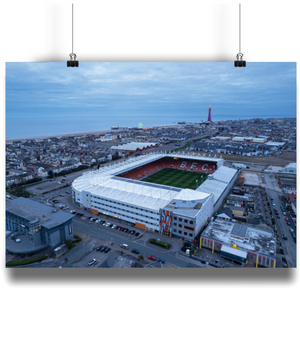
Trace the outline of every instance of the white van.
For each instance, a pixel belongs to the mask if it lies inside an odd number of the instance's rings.
[[[119,246],[124,249],[128,249],[129,247],[130,246],[126,244],[123,244]]]

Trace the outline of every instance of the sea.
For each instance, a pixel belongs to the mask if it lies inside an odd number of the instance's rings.
[[[15,139],[34,138],[46,136],[51,136],[63,134],[81,133],[111,130],[111,126],[130,127],[138,127],[140,123],[144,127],[171,125],[176,124],[181,121],[191,122],[192,123],[206,121],[208,117],[202,118],[191,116],[179,116],[174,117],[170,116],[138,117],[85,117],[66,117],[40,118],[36,117],[32,118],[6,118],[6,140]],[[239,119],[234,117],[228,118],[219,117],[214,119],[213,121],[217,121],[234,120]]]

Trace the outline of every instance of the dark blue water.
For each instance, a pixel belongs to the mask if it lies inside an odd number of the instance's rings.
[[[188,117],[169,117],[171,116],[160,117],[154,116],[156,117],[142,117],[144,118],[132,117],[128,118],[124,117],[109,117],[105,118],[89,117],[70,117],[38,118],[6,118],[6,139],[12,139],[37,137],[73,133],[89,132],[106,130],[110,130],[111,126],[132,127],[137,127],[140,122],[142,123],[144,127],[159,126],[176,124],[180,121],[193,122],[199,122],[207,120],[207,118]],[[222,118],[214,118],[214,121],[222,121]]]

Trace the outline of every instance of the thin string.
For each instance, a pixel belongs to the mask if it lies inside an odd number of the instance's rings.
[[[241,53],[241,4],[239,4],[239,53]]]
[[[74,53],[73,48],[73,2],[72,5],[72,53]]]

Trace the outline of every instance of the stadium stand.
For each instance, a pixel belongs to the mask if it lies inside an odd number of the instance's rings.
[[[159,171],[166,168],[171,168],[180,170],[184,170],[196,172],[207,173],[213,173],[217,170],[216,163],[212,162],[195,160],[187,159],[175,159],[168,158],[164,159],[152,162],[122,175],[119,177],[130,178],[137,180],[150,175]]]

